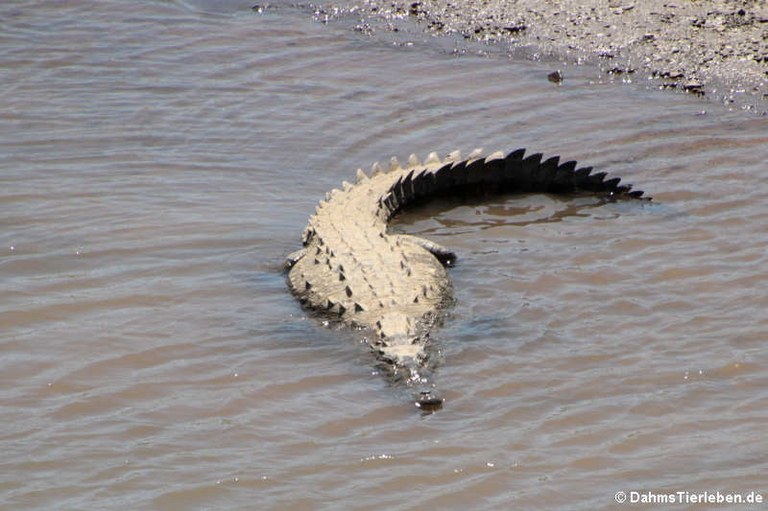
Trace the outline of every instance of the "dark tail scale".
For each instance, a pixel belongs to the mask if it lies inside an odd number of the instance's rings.
[[[510,153],[505,157],[486,162],[484,159],[448,163],[433,173],[416,168],[393,185],[387,198],[382,201],[392,216],[404,207],[426,198],[449,195],[467,195],[513,193],[573,193],[584,191],[606,195],[611,198],[642,198],[644,192],[632,189],[631,185],[620,185],[620,178],[607,178],[604,172],[592,173],[592,167],[576,168],[576,161],[570,161],[560,164],[557,156],[542,161],[542,154],[538,153],[525,157],[525,149],[520,149]]]

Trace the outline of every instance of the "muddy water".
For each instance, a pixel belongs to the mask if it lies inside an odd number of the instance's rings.
[[[430,41],[402,31],[394,42],[354,32],[355,18],[318,23],[307,8],[276,5],[256,14],[246,2],[104,2],[9,2],[0,6],[0,283],[0,506],[4,509],[541,509],[611,509],[616,491],[765,492],[768,411],[768,324],[767,121],[692,98],[654,91],[642,84],[602,84],[590,68],[567,67],[562,87],[545,79],[556,63],[484,55],[450,40]],[[377,158],[476,147],[510,149],[526,147],[579,160],[628,179],[655,196],[655,204],[602,204],[586,198],[524,197],[434,204],[404,216],[395,228],[427,236],[458,251],[461,263],[452,270],[457,302],[436,334],[443,356],[437,380],[448,398],[443,412],[422,417],[377,375],[354,333],[324,328],[289,296],[279,269],[282,256],[295,249],[307,217],[322,194]]]

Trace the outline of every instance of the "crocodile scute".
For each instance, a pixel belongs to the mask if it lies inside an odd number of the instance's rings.
[[[311,217],[303,235],[304,248],[288,257],[288,282],[292,291],[306,307],[326,313],[342,323],[362,329],[381,366],[396,380],[403,382],[412,393],[414,403],[425,411],[442,407],[443,400],[432,379],[434,350],[430,342],[430,330],[440,319],[441,313],[452,301],[451,283],[446,270],[456,258],[451,251],[424,238],[388,232],[388,221],[404,208],[438,196],[481,193],[565,193],[590,192],[613,198],[642,198],[643,193],[620,183],[620,178],[607,178],[604,172],[593,173],[591,167],[578,167],[575,161],[560,162],[559,157],[544,159],[540,153],[525,156],[525,150],[520,149],[505,155],[499,152],[483,157],[476,151],[463,161],[457,151],[442,160],[433,152],[423,163],[412,155],[404,167],[393,158],[385,171],[376,163],[370,176],[358,169],[356,184],[344,182],[342,188],[329,192]]]

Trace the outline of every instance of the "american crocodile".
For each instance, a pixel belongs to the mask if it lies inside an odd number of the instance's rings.
[[[444,402],[431,379],[430,330],[440,318],[440,312],[452,302],[451,284],[445,268],[453,263],[455,256],[450,250],[423,238],[387,232],[388,221],[403,208],[436,196],[475,193],[572,193],[582,191],[597,193],[613,198],[641,198],[643,191],[633,191],[630,185],[620,185],[620,178],[607,179],[604,172],[592,173],[592,167],[577,168],[575,161],[560,162],[558,156],[544,160],[539,153],[526,157],[524,148],[505,155],[499,152],[483,157],[477,149],[464,161],[456,151],[442,160],[433,152],[422,164],[413,154],[404,167],[393,158],[385,171],[376,163],[370,178],[359,168],[356,184],[343,183],[342,189],[329,192],[311,217],[302,237],[304,248],[290,255],[287,263],[289,284],[294,294],[309,308],[324,312],[342,323],[362,329],[381,363],[396,380],[401,381],[413,392],[415,404],[425,410],[438,409]]]

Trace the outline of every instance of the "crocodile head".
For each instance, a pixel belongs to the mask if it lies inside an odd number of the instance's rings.
[[[376,346],[380,359],[388,364],[388,370],[394,374],[396,380],[404,381],[407,388],[413,389],[412,397],[415,405],[424,411],[430,412],[441,408],[444,400],[437,391],[430,377],[431,372],[427,362],[428,332],[411,317],[400,312],[391,312],[382,316],[380,320],[376,322],[376,333],[379,339]]]

